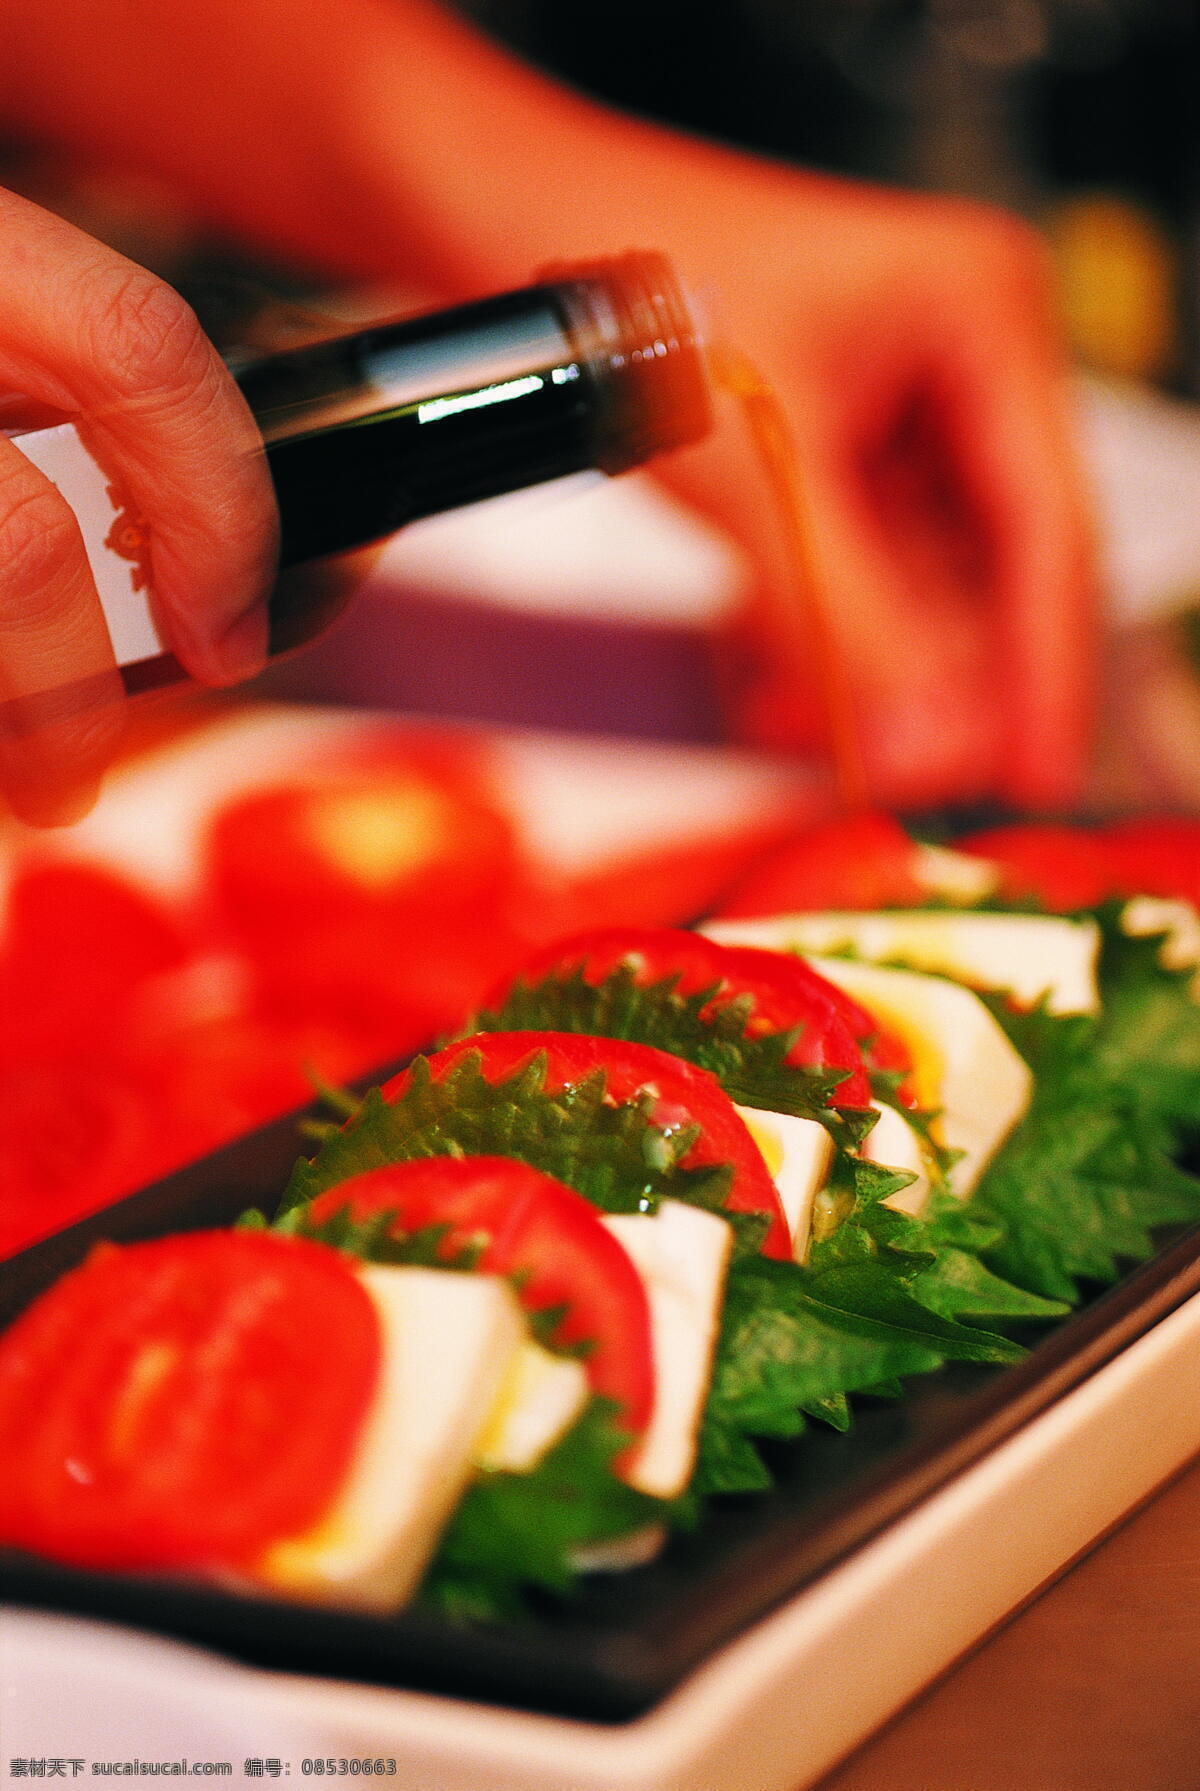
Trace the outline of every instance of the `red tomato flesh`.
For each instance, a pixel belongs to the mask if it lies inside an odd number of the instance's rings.
[[[154,1159],[158,1114],[147,1090],[118,1058],[91,1053],[86,1059],[64,1057],[58,1064],[34,1063],[0,1070],[0,1108],[5,1122],[0,1130],[0,1259],[107,1205],[150,1179],[160,1166]]]
[[[928,895],[917,874],[918,855],[913,842],[894,818],[883,813],[865,813],[824,821],[803,830],[745,875],[717,910],[722,917],[742,917],[830,909],[868,910],[883,907],[919,905]]]
[[[1065,912],[1099,903],[1118,887],[1115,862],[1103,837],[1081,828],[1052,823],[1034,823],[999,827],[970,835],[955,843],[956,849],[991,860],[1001,872],[1000,892],[1007,898],[1035,897],[1050,911]]]
[[[432,1078],[439,1081],[473,1051],[481,1054],[483,1074],[493,1083],[508,1079],[541,1052],[546,1052],[546,1091],[555,1094],[603,1070],[608,1097],[616,1104],[631,1101],[646,1090],[653,1094],[652,1122],[663,1129],[699,1127],[699,1136],[681,1161],[682,1168],[730,1165],[734,1179],[726,1202],[727,1210],[763,1214],[770,1221],[762,1253],[790,1260],[790,1234],[778,1194],[759,1150],[728,1096],[711,1074],[668,1053],[640,1044],[568,1033],[527,1031],[471,1035],[428,1058]],[[381,1090],[385,1099],[398,1099],[408,1087],[410,1072],[404,1071]]]
[[[990,858],[1001,866],[1003,892],[1010,896],[1035,895],[1051,910],[1065,910],[1094,905],[1109,897],[1142,894],[1200,902],[1200,820],[1187,817],[1141,817],[1093,830],[1048,823],[1006,826],[973,835],[961,842],[962,849]]]
[[[1200,819],[1185,817],[1151,817],[1110,825],[1099,837],[1113,864],[1114,886],[1123,893],[1185,899],[1200,907]]]
[[[75,1564],[113,1569],[238,1567],[275,1540],[301,1534],[323,1515],[343,1482],[378,1378],[381,1355],[380,1325],[369,1295],[344,1257],[326,1246],[260,1232],[203,1232],[120,1248],[103,1245],[23,1314],[0,1342],[0,1541]]]
[[[520,974],[527,986],[580,970],[586,981],[597,986],[622,964],[630,967],[642,987],[678,975],[677,991],[686,996],[713,987],[717,992],[700,1017],[711,1017],[723,1003],[748,995],[753,1002],[746,1030],[753,1036],[802,1028],[786,1060],[798,1066],[845,1071],[845,1078],[835,1091],[831,1104],[841,1107],[867,1107],[872,1099],[867,1068],[910,1070],[907,1052],[858,1004],[796,956],[757,948],[722,946],[692,931],[661,928],[616,927],[592,930],[559,942],[526,963]]]
[[[654,1399],[654,1370],[650,1312],[644,1285],[627,1253],[605,1227],[596,1209],[578,1192],[522,1162],[502,1157],[441,1158],[411,1161],[366,1172],[325,1192],[308,1207],[307,1221],[317,1226],[348,1206],[356,1222],[384,1212],[395,1214],[392,1230],[397,1236],[434,1225],[447,1227],[440,1249],[449,1261],[467,1245],[482,1246],[477,1265],[481,1272],[516,1277],[520,1302],[531,1312],[564,1308],[554,1339],[561,1346],[589,1345],[584,1364],[593,1392],[618,1402],[625,1425],[639,1435],[649,1421]]]
[[[8,894],[0,952],[0,1012],[5,1018],[0,1034],[0,1061],[26,1065],[35,1054],[56,1054],[81,1044],[110,1046],[114,1031],[136,992],[150,980],[184,963],[188,948],[182,932],[166,908],[132,882],[94,865],[67,862],[31,864],[18,873]]]

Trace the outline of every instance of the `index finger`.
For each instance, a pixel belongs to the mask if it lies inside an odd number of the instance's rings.
[[[266,597],[276,560],[277,516],[258,431],[238,389],[184,301],[163,282],[60,220],[11,194],[0,192],[0,386],[77,418],[89,445],[147,527],[153,591],[173,647],[188,671],[208,682],[225,683],[260,670],[266,651]]]

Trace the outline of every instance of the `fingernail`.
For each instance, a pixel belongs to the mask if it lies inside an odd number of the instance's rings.
[[[265,604],[258,604],[243,614],[211,648],[211,658],[221,682],[236,683],[254,677],[264,669],[267,656],[268,624]]]

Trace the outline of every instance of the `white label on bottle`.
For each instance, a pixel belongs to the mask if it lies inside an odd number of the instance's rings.
[[[147,573],[147,548],[144,527],[122,503],[120,493],[83,444],[73,424],[13,436],[13,442],[57,487],[77,518],[118,665],[125,666],[156,658],[169,650],[153,616]]]

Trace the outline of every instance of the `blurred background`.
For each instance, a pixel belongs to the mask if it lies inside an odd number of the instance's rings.
[[[1075,407],[1102,530],[1109,635],[1104,727],[1090,798],[1098,806],[1200,806],[1200,421],[1200,11],[1188,0],[718,0],[686,11],[656,0],[460,0],[461,11],[526,57],[596,96],[642,114],[817,169],[1002,203],[1041,227],[1055,250],[1064,320],[1080,376]],[[690,741],[718,741],[731,731],[713,675],[711,637],[753,572],[697,521],[664,505],[654,482],[638,476],[564,508],[535,494],[412,528],[381,557],[359,604],[327,643],[267,680],[272,695],[379,703],[439,714]],[[381,306],[381,296],[313,291],[296,269],[258,265],[198,228],[177,195],[142,175],[45,156],[15,142],[0,143],[0,179],[171,279],[197,307],[211,334],[231,356],[287,344]]]

